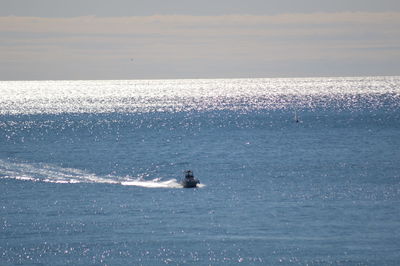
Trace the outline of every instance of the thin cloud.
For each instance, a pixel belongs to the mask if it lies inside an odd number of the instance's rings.
[[[64,18],[18,17],[12,16],[0,17],[0,60],[7,63],[7,67],[2,66],[0,79],[12,79],[18,72],[29,73],[29,69],[25,69],[39,62],[41,66],[40,75],[49,75],[69,67],[70,78],[74,78],[74,69],[82,77],[87,73],[90,78],[101,78],[111,71],[101,73],[111,67],[114,73],[121,73],[116,78],[131,76],[132,72],[149,77],[167,76],[176,77],[196,75],[214,76],[216,67],[220,72],[218,76],[226,76],[231,69],[224,70],[227,64],[235,67],[235,75],[248,76],[254,73],[254,67],[268,69],[271,64],[282,67],[282,74],[296,75],[295,70],[285,64],[292,62],[307,66],[312,76],[319,71],[317,66],[314,70],[312,64],[313,60],[329,63],[335,61],[335,65],[339,65],[338,60],[359,62],[359,64],[379,62],[376,67],[385,67],[386,62],[400,61],[400,12],[382,13],[347,12],[339,13],[285,14],[270,16],[237,15],[211,16],[160,15],[138,17],[97,17],[93,16]],[[142,67],[131,70],[126,60],[132,58]],[[154,65],[169,66],[158,70]],[[119,67],[122,61],[125,68]],[[39,70],[31,69],[33,74]],[[63,65],[58,70],[57,65]],[[62,76],[61,72],[55,76]],[[93,73],[99,76],[93,77]]]
[[[16,17],[14,16],[0,17],[0,32],[17,32],[50,33],[99,34],[122,34],[145,33],[170,33],[177,32],[182,34],[207,30],[211,32],[222,29],[235,30],[252,30],[273,29],[277,27],[290,28],[300,28],[304,26],[312,27],[341,26],[345,25],[350,26],[362,26],[371,25],[375,27],[387,26],[392,27],[400,24],[400,12],[375,13],[357,12],[352,13],[347,12],[345,13],[325,13],[303,14],[284,14],[272,16],[238,15],[214,16],[157,15],[153,16],[133,17],[99,17],[91,16],[67,18]]]

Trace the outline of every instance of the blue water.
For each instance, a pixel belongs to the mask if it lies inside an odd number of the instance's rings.
[[[357,78],[210,80],[106,81],[56,81],[0,82],[0,265],[165,265],[233,265],[400,265],[400,77],[366,77]],[[191,169],[202,184],[198,189],[183,189],[178,182],[186,169]]]

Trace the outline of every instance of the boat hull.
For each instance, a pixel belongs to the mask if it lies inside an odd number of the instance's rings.
[[[186,179],[182,180],[182,182],[181,183],[184,188],[193,188],[197,186],[197,184],[199,184],[200,183],[198,179],[194,178],[195,179]]]

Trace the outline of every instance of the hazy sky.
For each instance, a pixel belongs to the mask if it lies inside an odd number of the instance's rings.
[[[251,77],[348,76],[371,75],[400,75],[400,1],[382,0],[378,1],[358,0],[337,1],[309,0],[276,1],[266,0],[229,0],[199,1],[157,0],[139,1],[71,0],[67,1],[49,0],[20,0],[0,1],[0,80],[65,79],[111,79]]]

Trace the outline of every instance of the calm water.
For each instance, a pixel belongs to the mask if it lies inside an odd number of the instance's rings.
[[[0,82],[0,265],[28,264],[45,265],[181,265],[185,264],[208,265],[396,265],[400,264],[400,77],[367,77],[361,78],[192,80],[114,81],[52,81]],[[203,185],[196,189],[183,189],[178,183],[185,169],[192,169]]]

